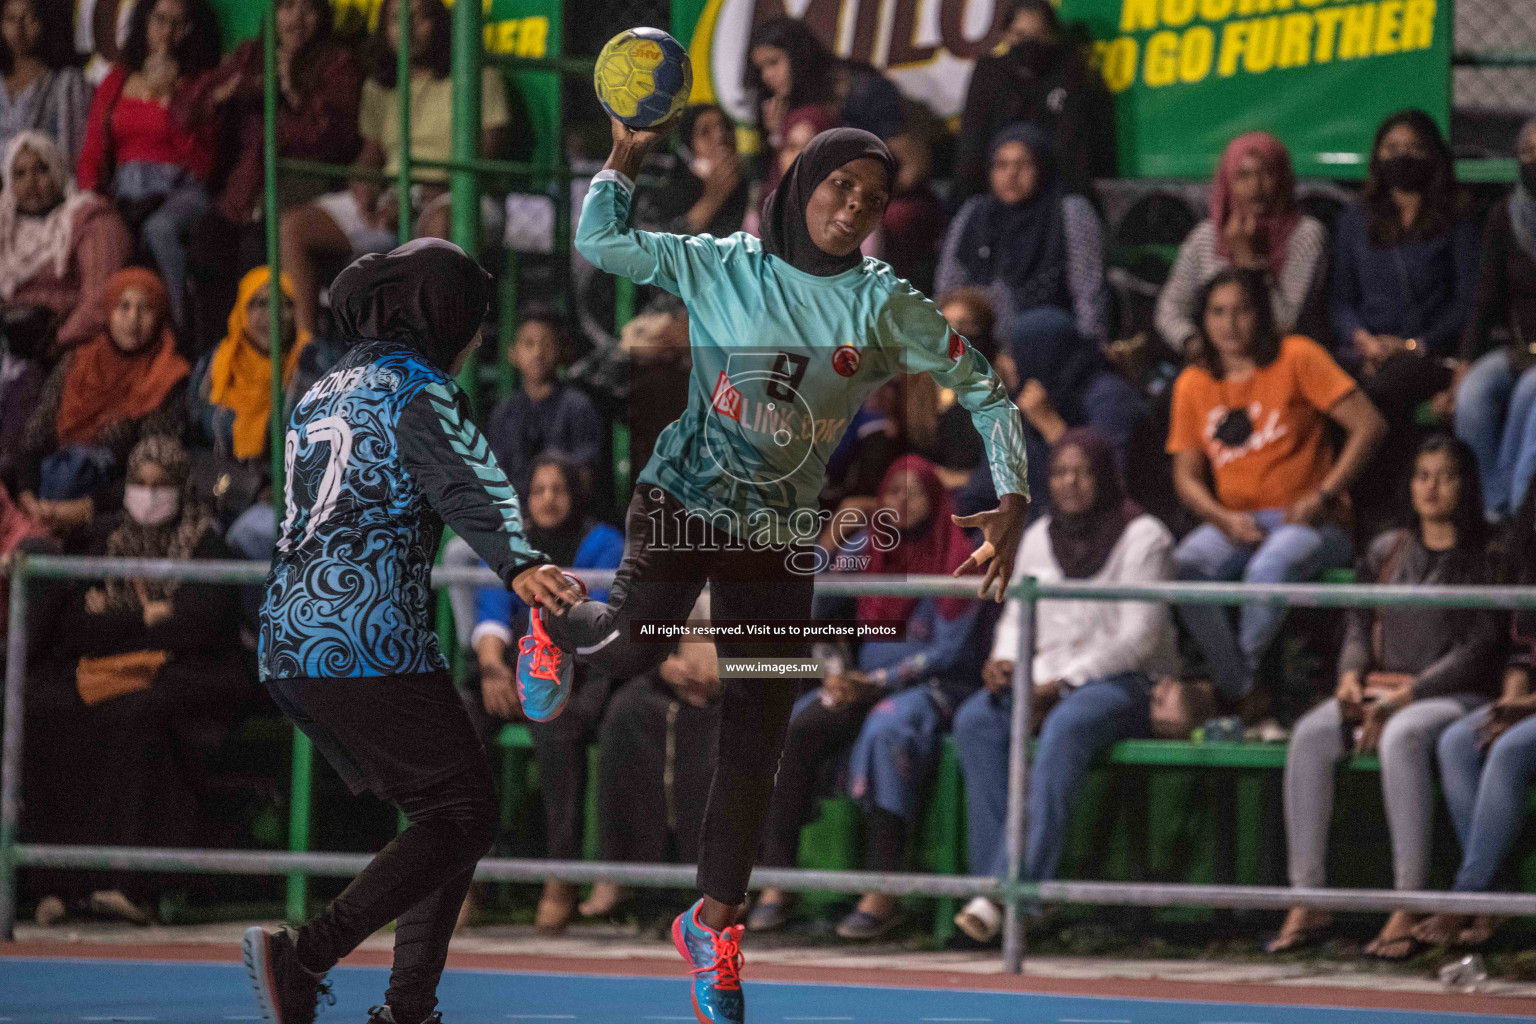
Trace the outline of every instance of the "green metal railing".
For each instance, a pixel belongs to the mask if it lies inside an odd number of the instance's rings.
[[[1065,599],[1236,605],[1258,601],[1288,606],[1536,609],[1536,587],[1431,587],[1306,584],[1259,585],[1182,583],[1115,585],[1023,579],[1007,589],[1023,606],[1012,686],[1006,839],[1008,869],[1006,879],[866,872],[758,870],[753,883],[796,890],[991,897],[1006,905],[1003,957],[1008,971],[1021,971],[1024,953],[1024,906],[1041,901],[1153,907],[1174,905],[1269,909],[1296,906],[1353,911],[1412,911],[1536,916],[1536,894],[1282,888],[1250,886],[1047,881],[1022,881],[1032,680],[1036,609],[1040,600]],[[3,749],[0,753],[0,937],[12,937],[16,910],[16,869],[25,866],[209,873],[351,876],[369,860],[366,855],[32,845],[19,843],[28,580],[105,578],[182,579],[242,586],[264,580],[268,566],[248,562],[21,556],[11,563]],[[487,880],[532,881],[553,877],[575,882],[603,879],[641,886],[686,887],[693,883],[693,868],[679,865],[558,862],[527,859],[489,859],[481,862],[476,876]],[[945,577],[821,576],[815,586],[823,595],[966,596],[975,594],[976,580]],[[489,569],[439,569],[433,572],[432,586],[498,584]],[[590,586],[611,584],[613,572],[579,571]]]

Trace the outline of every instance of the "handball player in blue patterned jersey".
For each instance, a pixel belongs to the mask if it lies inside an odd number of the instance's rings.
[[[247,930],[242,952],[265,1019],[272,1024],[310,1024],[328,970],[369,935],[396,920],[395,959],[385,1003],[372,1011],[374,1024],[421,1024],[432,1019],[449,940],[476,864],[492,843],[495,809],[489,763],[450,679],[432,627],[430,573],[446,522],[527,604],[555,610],[577,601],[583,592],[524,539],[516,495],[466,411],[453,375],[478,343],[492,279],[456,245],[425,238],[352,263],[331,286],[332,308],[350,350],[293,408],[285,439],[286,508],[261,613],[258,653],[262,678],[283,712],[310,737],[355,794],[366,789],[397,805],[410,823],[320,916],[296,931]]]
[[[947,325],[934,304],[878,260],[861,256],[860,246],[882,219],[894,179],[894,160],[883,142],[866,132],[841,127],[818,135],[791,166],[764,208],[762,241],[740,232],[725,239],[637,231],[628,227],[634,176],[660,132],[633,130],[613,120],[613,152],[587,193],[576,238],[577,250],[599,269],[677,294],[688,308],[692,363],[687,410],[664,430],[638,480],[626,523],[626,552],[607,602],[585,601],[562,613],[535,610],[520,646],[518,688],[525,712],[538,721],[558,715],[570,693],[572,664],[578,658],[619,679],[636,676],[669,653],[666,645],[644,642],[637,629],[647,621],[683,621],[707,580],[715,628],[755,620],[809,620],[814,576],[826,559],[813,544],[823,528],[816,504],[827,461],[865,398],[898,373],[927,372],[968,409],[983,440],[999,497],[999,508],[957,520],[982,532],[984,541],[955,575],[986,566],[980,594],[1001,598],[1021,535],[1027,496],[1021,415],[987,361]],[[694,1011],[703,1024],[735,1024],[743,1019],[738,916],[760,839],[796,689],[767,670],[755,675],[724,671],[716,765],[699,847],[698,885],[704,897],[674,922],[673,940],[694,971]],[[720,658],[805,658],[810,643],[716,636]]]

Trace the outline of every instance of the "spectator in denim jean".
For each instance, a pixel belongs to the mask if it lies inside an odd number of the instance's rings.
[[[871,871],[899,871],[904,867],[908,841],[924,783],[938,760],[941,738],[958,706],[979,684],[978,629],[983,622],[981,602],[970,598],[859,597],[855,609],[856,621],[899,620],[909,624],[904,641],[863,641],[854,665],[833,664],[820,688],[803,696],[794,706],[765,830],[762,864],[778,867],[795,864],[802,825],[812,819],[822,769],[847,755],[849,792],[864,806],[867,835],[865,865]],[[931,463],[910,454],[892,462],[882,482],[873,527],[838,546],[841,554],[868,558],[861,573],[950,574],[970,556],[970,541],[951,517],[954,508]],[[895,896],[866,892],[857,909],[837,927],[842,938],[867,939],[886,934],[901,918]],[[749,929],[769,931],[783,924],[788,899],[782,890],[766,889],[746,922]]]
[[[1353,381],[1316,342],[1300,336],[1282,337],[1275,328],[1266,281],[1257,271],[1229,267],[1210,280],[1197,303],[1199,331],[1193,360],[1175,382],[1167,450],[1173,457],[1175,486],[1184,505],[1206,522],[1185,537],[1175,553],[1176,578],[1195,581],[1296,582],[1349,562],[1346,491],[1387,429],[1380,416]],[[1180,606],[1180,616],[1206,655],[1218,691],[1234,702],[1251,692],[1259,662],[1283,625],[1284,610],[1266,602],[1244,605],[1235,631],[1227,608],[1217,605]],[[1342,452],[1335,457],[1325,429],[1331,420],[1347,434]]]
[[[184,324],[187,231],[209,206],[208,186],[216,164],[217,122],[179,123],[170,110],[178,92],[193,88],[200,76],[216,67],[219,59],[218,26],[207,0],[144,0],[134,8],[120,59],[96,91],[76,174],[80,188],[111,195],[128,213],[129,224],[139,229],[166,282],[174,322]]]
[[[1458,892],[1485,892],[1494,889],[1499,870],[1514,846],[1525,817],[1528,795],[1536,773],[1536,615],[1524,610],[1513,617],[1510,654],[1499,699],[1454,723],[1441,734],[1437,750],[1442,788],[1464,855],[1452,889]],[[1499,582],[1523,586],[1536,585],[1536,490],[1529,492],[1511,529],[1498,550]],[[1495,917],[1442,914],[1427,918],[1412,931],[1415,938],[1428,944],[1473,947],[1490,941],[1500,921]]]
[[[1037,611],[1031,719],[1040,729],[1040,743],[1030,774],[1023,878],[1038,881],[1054,878],[1064,849],[1073,801],[1095,753],[1117,740],[1153,734],[1181,739],[1210,707],[1209,695],[1171,679],[1153,682],[1176,669],[1172,615],[1166,603],[1041,601]],[[1040,581],[1083,580],[1114,584],[1150,584],[1171,579],[1173,539],[1166,527],[1125,497],[1109,443],[1091,430],[1071,430],[1054,446],[1049,475],[1050,514],[1029,527],[1021,546],[1012,581],[1032,577]],[[965,773],[971,874],[1003,876],[1006,872],[1005,825],[1013,673],[1018,651],[1022,605],[1010,599],[994,636],[991,656],[982,673],[984,688],[960,705],[954,724],[955,747]],[[985,897],[972,900],[955,920],[976,941],[989,941],[1001,926],[1002,910]]]
[[[1485,509],[1491,519],[1506,519],[1521,505],[1536,469],[1536,314],[1536,121],[1533,117],[1519,130],[1515,152],[1520,171],[1513,191],[1489,210],[1483,234],[1481,261],[1469,320],[1461,338],[1460,361],[1471,365],[1456,390],[1455,431],[1477,454],[1483,487]]]
[[[1393,856],[1395,889],[1419,890],[1427,884],[1434,799],[1431,753],[1442,730],[1491,698],[1503,656],[1502,617],[1497,612],[1439,608],[1350,608],[1335,695],[1298,721],[1287,753],[1284,794],[1290,882],[1299,889],[1325,886],[1325,865],[1337,764],[1350,753],[1380,753],[1382,787]],[[1464,442],[1439,434],[1420,445],[1410,485],[1413,526],[1377,536],[1359,568],[1362,582],[1397,585],[1476,585],[1490,582],[1484,521],[1474,456]],[[1295,907],[1267,949],[1272,953],[1304,946],[1324,934],[1332,919],[1326,912]],[[1415,952],[1414,915],[1402,910],[1393,914],[1364,952],[1382,959],[1405,960]]]

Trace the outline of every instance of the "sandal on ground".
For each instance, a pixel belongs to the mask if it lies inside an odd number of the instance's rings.
[[[976,897],[954,918],[954,922],[959,929],[977,943],[986,944],[996,937],[1001,928],[1003,915],[1002,909],[995,903],[985,897]]]
[[[836,933],[839,937],[850,940],[865,941],[881,938],[887,934],[901,922],[903,916],[899,910],[883,918],[861,910],[855,910],[843,919],[836,928]]]
[[[1362,951],[1363,956],[1385,962],[1398,963],[1409,961],[1426,948],[1425,944],[1411,934],[1407,934],[1385,939],[1379,936]]]
[[[745,921],[747,930],[755,932],[771,932],[782,928],[788,919],[788,908],[786,903],[781,901],[761,901],[753,906]]]
[[[147,926],[153,922],[149,912],[137,905],[119,890],[102,891],[98,890],[90,894],[88,905],[90,912],[95,916],[119,920],[141,926]]]
[[[584,917],[606,917],[614,913],[616,909],[631,898],[630,890],[613,882],[598,881],[594,885],[587,899],[579,904],[577,911]]]

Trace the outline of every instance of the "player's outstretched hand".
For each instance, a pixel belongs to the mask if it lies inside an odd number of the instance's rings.
[[[555,565],[542,564],[526,570],[516,576],[512,584],[513,591],[530,607],[537,605],[549,611],[557,613],[580,602],[584,598],[581,589]]]
[[[986,572],[977,596],[983,598],[991,596],[995,584],[995,600],[1000,603],[1004,600],[1004,592],[1011,577],[1018,547],[1022,536],[1027,499],[1022,495],[1010,493],[1001,495],[997,509],[966,516],[952,516],[953,521],[963,528],[979,528],[983,535],[983,542],[953,573],[956,578],[977,567],[986,566]]]

